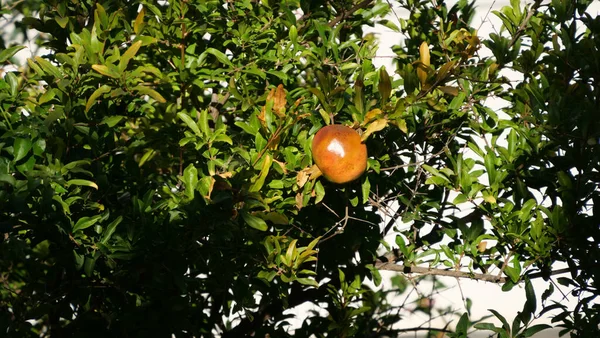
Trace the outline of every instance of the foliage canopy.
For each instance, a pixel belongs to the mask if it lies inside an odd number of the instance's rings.
[[[449,8],[441,1],[329,1],[270,0],[200,1],[48,0],[13,2],[0,8],[3,18],[13,18],[19,31],[39,31],[37,44],[51,51],[14,67],[14,55],[24,47],[18,40],[1,41],[0,63],[4,66],[0,85],[0,330],[9,337],[68,336],[88,337],[205,336],[393,336],[401,332],[392,325],[402,319],[383,291],[374,291],[364,284],[365,278],[380,284],[380,270],[415,271],[424,267],[500,283],[507,290],[523,281],[528,296],[521,313],[509,324],[499,313],[500,327],[462,315],[450,337],[464,337],[474,329],[491,330],[499,337],[528,337],[548,326],[531,324],[538,314],[554,310],[554,322],[575,337],[599,332],[598,286],[600,205],[598,165],[600,161],[600,19],[585,12],[592,0],[536,2],[525,6],[517,0],[494,14],[502,20],[502,30],[483,38],[471,24],[475,4],[464,0]],[[310,144],[318,128],[335,122],[359,129],[369,151],[368,170],[358,181],[336,186],[315,174]],[[567,263],[569,273],[557,282],[572,287],[579,300],[576,309],[544,301],[555,291],[553,285],[541,295],[541,310],[529,278],[550,278],[554,262]],[[394,70],[373,66],[378,40],[362,28],[382,24],[405,38],[394,50]],[[317,304],[329,314],[312,313],[290,332],[291,308],[307,302]],[[392,3],[409,10],[398,26],[385,18]],[[497,112],[485,104],[492,98],[504,100],[505,107]],[[394,280],[397,293],[407,288],[401,279]],[[518,82],[507,79],[508,71],[518,75]],[[393,246],[383,240],[385,236],[396,238]]]

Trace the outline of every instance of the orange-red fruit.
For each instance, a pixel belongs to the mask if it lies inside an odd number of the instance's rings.
[[[341,125],[329,125],[319,130],[314,137],[312,144],[312,153],[313,159],[325,178],[332,182],[340,184],[352,181],[360,177],[365,170],[367,165],[367,152],[366,145],[361,142],[361,137],[354,129]]]

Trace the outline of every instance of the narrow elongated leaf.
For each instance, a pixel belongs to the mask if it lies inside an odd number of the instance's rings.
[[[242,212],[242,217],[247,224],[251,227],[258,230],[262,231],[266,231],[268,228],[268,226],[264,220],[256,216],[250,214],[246,212]]]
[[[189,199],[193,199],[195,190],[198,183],[198,170],[193,164],[189,164],[186,168],[183,173],[183,182],[185,185],[185,193]]]
[[[427,80],[428,74],[428,70],[430,63],[430,53],[428,44],[424,41],[419,47],[420,59],[419,58],[420,63],[417,69],[417,75],[420,81],[422,86],[425,86]]]
[[[134,22],[134,26],[133,26],[135,34],[138,35],[139,35],[142,29],[143,25],[144,21],[143,23],[145,12],[145,6],[142,6],[142,8],[140,12],[138,14]]]
[[[25,48],[27,48],[24,46],[13,46],[0,51],[0,63],[3,63],[13,57],[16,53]]]
[[[101,124],[105,124],[112,128],[113,127],[119,123],[124,117],[119,115],[117,116],[110,116],[106,117],[102,120]]]
[[[209,110],[205,109],[200,112],[199,125],[199,127],[201,131],[205,136],[209,136],[210,135],[210,131],[208,121],[208,111]]]
[[[132,89],[137,91],[142,94],[147,95],[151,97],[155,100],[160,103],[165,103],[166,101],[164,97],[160,94],[154,90],[148,87],[141,85],[139,85],[132,88]]]
[[[38,101],[38,104],[41,105],[52,100],[56,95],[56,94],[55,90],[51,89],[49,89],[42,95]]]
[[[127,66],[131,59],[133,59],[139,50],[142,44],[142,41],[136,41],[138,42],[133,43],[122,56],[119,62],[118,68],[121,72],[125,70]]]
[[[203,137],[203,135],[196,122],[188,115],[182,112],[180,112],[176,115],[195,133],[198,137]]]
[[[81,217],[72,228],[72,232],[74,233],[80,230],[83,230],[96,224],[101,218],[100,214],[95,216],[89,217]]]
[[[42,57],[36,56],[35,59],[36,61],[44,71],[44,72],[53,76],[58,79],[62,78],[63,76],[59,69],[50,62]]]
[[[371,134],[375,132],[380,131],[386,127],[388,122],[387,119],[383,118],[375,121],[369,124],[365,132],[362,135],[360,140],[365,141]]]
[[[107,76],[113,78],[118,78],[119,76],[119,74],[112,70],[110,70],[108,66],[104,65],[92,65],[92,69],[105,76]]]
[[[522,337],[527,338],[532,336],[541,331],[552,328],[553,327],[547,324],[538,324],[533,326],[532,326],[523,331],[522,336]]]
[[[74,185],[91,187],[97,190],[98,189],[98,185],[95,183],[91,181],[82,179],[73,179],[68,181],[67,180],[67,185]]]
[[[90,97],[87,102],[85,111],[87,112],[100,96],[107,93],[111,91],[111,87],[107,85],[102,85],[102,86],[95,90]]]
[[[122,216],[119,216],[114,220],[107,226],[102,238],[101,243],[105,244],[109,241],[115,231],[117,226],[122,222],[123,218]]]
[[[391,80],[385,68],[386,67],[381,67],[380,71],[379,72],[379,78],[378,89],[380,94],[382,98],[382,103],[384,106],[390,96],[392,87],[391,86]]]
[[[11,185],[12,186],[16,186],[17,181],[16,180],[12,175],[8,174],[0,174],[0,183],[7,183]]]
[[[213,55],[223,64],[233,68],[234,66],[227,56],[222,52],[214,48],[207,48],[205,52],[204,53],[212,54]]]
[[[260,174],[256,180],[251,186],[249,189],[250,192],[256,192],[260,190],[263,186],[266,178],[268,174],[272,163],[272,159],[270,155],[266,154]]]

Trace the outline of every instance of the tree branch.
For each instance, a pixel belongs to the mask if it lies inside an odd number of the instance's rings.
[[[373,0],[366,0],[357,4],[348,11],[347,12],[343,12],[339,15],[337,16],[331,21],[328,24],[329,27],[333,27],[341,21],[355,13],[357,11],[365,8],[373,2]]]
[[[489,274],[473,273],[461,271],[448,270],[432,268],[413,266],[413,267],[396,264],[392,262],[384,262],[378,261],[375,266],[380,270],[401,272],[407,274],[415,273],[422,275],[427,275],[446,276],[460,278],[466,278],[470,279],[496,283],[504,283],[509,280],[505,277],[497,276]],[[530,279],[540,278],[548,275],[541,272],[537,272],[527,275]],[[557,270],[551,272],[550,275],[556,275],[570,272],[570,269],[566,268]]]
[[[509,49],[515,44],[518,39],[522,34],[530,20],[533,15],[537,10],[540,7],[542,0],[536,0],[532,6],[529,10],[527,15],[525,19],[519,27],[515,33],[515,34],[508,46],[508,50]]]

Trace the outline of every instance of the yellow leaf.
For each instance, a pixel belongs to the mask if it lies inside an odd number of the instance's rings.
[[[143,24],[143,21],[145,13],[145,7],[142,6],[142,8],[140,12],[137,16],[134,23],[134,31],[136,35],[139,35]]]
[[[369,125],[366,130],[362,135],[361,137],[361,141],[365,141],[368,137],[371,134],[375,132],[379,131],[383,129],[387,126],[388,122],[388,120],[384,118],[383,119],[379,119],[369,124]]]
[[[370,111],[366,114],[363,122],[362,125],[365,125],[375,119],[382,115],[382,111],[381,110],[376,108]]]
[[[131,45],[123,55],[120,59],[118,67],[120,71],[122,71],[126,69],[128,64],[132,58],[136,55],[140,48],[142,44],[142,43],[141,39]]]
[[[138,86],[132,88],[132,89],[137,91],[142,94],[147,95],[151,97],[160,103],[165,103],[166,101],[164,97],[160,94],[154,90],[148,87],[146,87],[142,85],[138,85]]]
[[[407,125],[405,120],[403,119],[398,119],[397,121],[396,119],[396,124],[399,129],[406,134],[408,134]]]
[[[251,185],[248,191],[253,192],[261,191],[260,190],[263,186],[266,178],[269,172],[272,162],[272,157],[268,154],[266,154],[265,157],[259,176],[257,177],[255,182]]]
[[[420,56],[420,60],[419,58],[420,63],[417,69],[417,75],[423,87],[425,85],[428,75],[427,69],[429,68],[430,64],[430,53],[428,44],[424,41],[419,48]]]
[[[91,107],[98,99],[101,95],[105,94],[111,91],[111,87],[107,85],[103,85],[94,91],[88,100],[86,104],[85,110],[87,113]]]
[[[117,74],[113,71],[110,70],[107,66],[103,65],[92,65],[92,68],[99,73],[106,76],[113,78],[118,78],[118,74]]]
[[[446,63],[439,69],[439,70],[436,77],[436,83],[438,83],[445,79],[447,75],[454,66],[457,63],[454,61],[450,61]]]
[[[439,86],[438,89],[439,89],[446,94],[454,96],[456,96],[459,94],[459,90],[457,87],[447,86]]]

